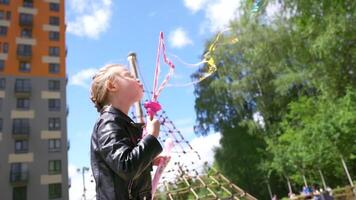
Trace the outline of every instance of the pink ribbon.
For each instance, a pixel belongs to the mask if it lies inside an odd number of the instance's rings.
[[[148,115],[152,118],[161,108],[160,104],[156,101],[161,92],[167,85],[170,78],[173,75],[175,66],[174,65],[167,57],[166,54],[163,32],[160,32],[158,47],[157,52],[156,65],[154,77],[153,88],[153,96],[151,100],[151,101],[145,103],[144,106],[146,109]],[[161,53],[163,56],[163,61],[169,66],[169,70],[160,86],[158,88],[158,81],[160,73],[160,63]]]

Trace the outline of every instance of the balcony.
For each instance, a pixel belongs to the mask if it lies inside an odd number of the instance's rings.
[[[29,52],[21,51],[17,51],[17,55],[18,59],[23,61],[27,61],[31,60],[32,56],[32,52],[31,51]]]
[[[31,95],[31,83],[29,79],[17,79],[15,83],[15,85],[14,92],[16,97],[30,97]]]
[[[28,44],[18,44],[17,47],[17,56],[20,61],[27,61],[31,60],[32,56],[32,45]]]
[[[24,0],[23,3],[23,7],[29,8],[33,8],[34,7],[33,2],[32,0]]]
[[[31,95],[31,87],[15,87],[15,96],[19,98],[20,97],[30,97]]]
[[[12,130],[13,138],[16,139],[28,139],[30,134],[30,129],[29,125],[27,126],[13,126],[13,132]]]
[[[10,183],[17,186],[24,185],[26,185],[28,183],[29,179],[29,172],[27,171],[24,171],[20,172],[10,172]]]
[[[30,133],[30,123],[29,119],[23,118],[16,118],[18,119],[13,119],[12,128],[12,133],[14,138],[17,139],[27,139],[29,137]]]
[[[19,25],[23,27],[32,27],[33,25],[33,16],[32,14],[22,13],[20,15],[19,21]]]

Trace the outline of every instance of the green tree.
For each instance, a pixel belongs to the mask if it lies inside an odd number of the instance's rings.
[[[356,116],[352,101],[354,93],[350,88],[356,87],[355,57],[356,51],[355,25],[356,1],[350,0],[335,1],[331,0],[316,1],[308,0],[281,0],[282,9],[274,20],[265,17],[266,8],[276,1],[264,1],[260,12],[252,16],[250,10],[251,0],[245,5],[244,15],[231,23],[231,34],[223,37],[226,41],[236,36],[240,41],[234,45],[223,41],[212,54],[219,70],[212,76],[195,86],[197,121],[196,131],[201,134],[208,134],[211,128],[222,133],[221,147],[215,154],[217,166],[237,184],[246,187],[245,189],[260,198],[264,198],[268,195],[262,179],[268,179],[275,184],[286,185],[284,179],[290,178],[298,188],[303,182],[302,175],[313,181],[317,181],[319,175],[318,170],[323,171],[328,180],[337,182],[341,167],[330,172],[331,167],[339,166],[336,155],[342,156],[352,167],[356,166],[352,160],[355,150],[355,122],[353,116]],[[283,191],[272,187],[273,192],[285,194],[287,187]],[[257,123],[254,116],[260,116],[262,123]],[[270,176],[275,172],[282,177]],[[240,165],[230,165],[236,160]]]
[[[347,184],[341,164],[340,159],[344,159],[350,163],[352,167],[356,164],[353,164],[356,140],[355,128],[356,114],[355,91],[348,90],[345,96],[340,98],[335,101],[329,98],[323,96],[317,97],[303,97],[296,101],[290,104],[290,111],[281,123],[281,127],[284,134],[278,138],[278,144],[288,144],[280,147],[281,151],[285,152],[290,162],[303,172],[301,174],[309,173],[310,178],[316,182],[322,183],[320,178],[316,178],[324,171],[332,180],[331,186],[335,186],[341,183]],[[300,184],[303,183],[299,175],[295,174],[294,181]],[[276,156],[277,153],[271,152]],[[338,175],[334,178],[332,175]]]

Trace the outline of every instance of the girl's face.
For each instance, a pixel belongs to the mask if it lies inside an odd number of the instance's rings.
[[[127,69],[123,68],[118,72],[119,76],[116,76],[115,81],[116,84],[117,82],[118,91],[120,98],[126,98],[131,101],[133,102],[137,102],[138,101],[142,98],[143,94],[143,86],[138,79],[134,78],[134,77]]]

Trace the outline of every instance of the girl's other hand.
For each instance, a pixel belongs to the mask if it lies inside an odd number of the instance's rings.
[[[160,128],[160,122],[156,119],[155,118],[151,119],[148,115],[146,123],[146,127],[147,133],[152,135],[157,138],[159,136]]]

